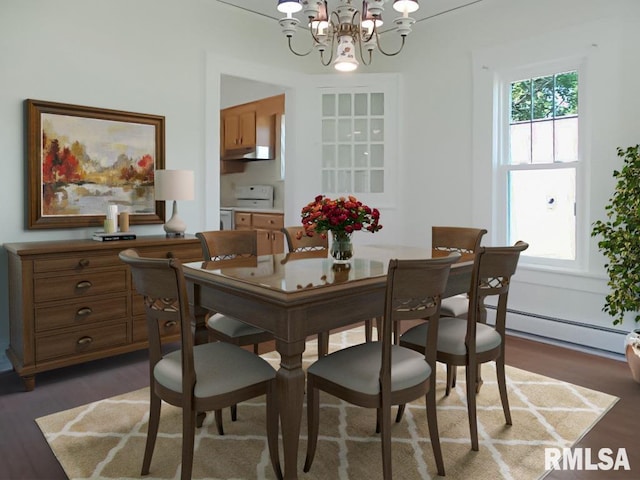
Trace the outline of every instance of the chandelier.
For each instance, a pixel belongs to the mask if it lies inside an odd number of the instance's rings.
[[[356,45],[362,64],[371,65],[373,51],[377,50],[385,56],[398,55],[404,46],[406,37],[411,31],[411,27],[416,21],[408,15],[419,9],[418,0],[393,0],[393,9],[402,15],[393,21],[401,38],[401,44],[398,50],[391,52],[384,51],[380,43],[378,29],[383,23],[382,16],[385,0],[364,0],[360,11],[353,4],[354,0],[338,0],[339,3],[332,12],[328,8],[326,0],[278,0],[277,10],[288,15],[278,21],[287,38],[289,48],[294,55],[305,56],[311,53],[314,49],[319,52],[321,61],[324,66],[330,65],[332,61],[337,70],[346,72],[355,70],[359,64],[356,55]],[[304,9],[313,43],[312,49],[304,53],[297,52],[292,45],[292,38],[300,21],[292,15]]]

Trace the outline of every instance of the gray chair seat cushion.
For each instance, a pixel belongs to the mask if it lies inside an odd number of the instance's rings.
[[[250,325],[235,318],[227,316],[222,314],[216,313],[209,318],[207,322],[208,328],[215,330],[229,337],[234,338],[263,333],[264,329]]]
[[[467,320],[457,318],[445,317],[440,319],[438,329],[438,335],[437,348],[439,352],[457,355],[466,355],[466,347],[464,342],[467,326]],[[500,334],[491,326],[477,322],[476,327],[476,349],[477,353],[489,351],[499,346],[502,340]],[[428,329],[428,323],[422,323],[410,329],[400,337],[402,342],[423,347],[425,347],[426,337]]]
[[[205,344],[194,346],[194,363],[196,375],[195,397],[209,397],[235,391],[244,387],[275,378],[276,373],[273,367],[263,359],[253,353],[231,344],[223,342],[213,342]],[[181,351],[175,351],[164,356],[154,367],[154,375],[158,383],[176,392],[182,392],[182,378]]]
[[[466,294],[461,295],[457,295],[450,297],[442,299],[440,313],[441,317],[466,317],[468,310],[469,300]]]
[[[368,342],[343,349],[321,358],[315,362],[308,368],[308,372],[350,389],[370,395],[377,395],[380,391],[379,380],[382,342]],[[431,368],[425,359],[424,355],[406,348],[396,345],[392,346],[391,387],[392,391],[398,391],[415,385],[429,378]]]

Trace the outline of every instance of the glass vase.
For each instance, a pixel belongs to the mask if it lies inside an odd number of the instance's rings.
[[[331,231],[332,242],[331,244],[330,253],[334,260],[334,263],[348,263],[353,256],[353,246],[350,234],[342,231]]]

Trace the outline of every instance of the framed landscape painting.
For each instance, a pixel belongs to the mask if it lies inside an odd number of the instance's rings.
[[[165,222],[165,205],[163,201],[155,201],[154,188],[155,171],[165,167],[164,148],[164,117],[28,99],[26,103],[27,127],[27,171],[28,177],[27,212],[29,229],[64,228],[102,226],[109,205],[118,205],[118,212],[129,212],[131,224],[159,224]]]

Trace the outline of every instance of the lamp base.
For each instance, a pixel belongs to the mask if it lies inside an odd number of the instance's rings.
[[[166,233],[166,237],[175,238],[184,237],[184,233],[186,229],[186,225],[178,215],[177,203],[174,199],[173,203],[172,216],[169,221],[167,221],[163,227]]]

